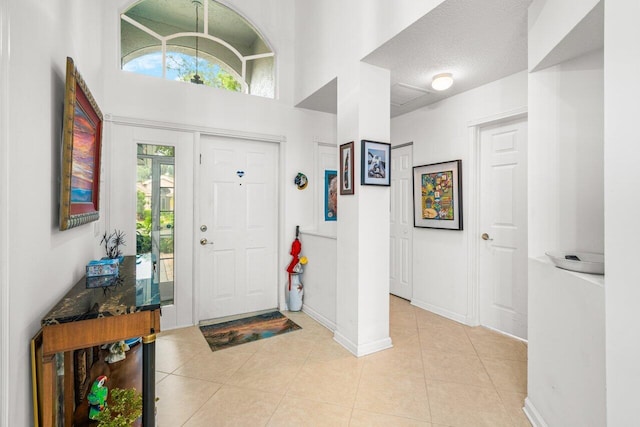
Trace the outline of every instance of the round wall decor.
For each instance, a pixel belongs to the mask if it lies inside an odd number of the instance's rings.
[[[307,187],[308,183],[308,180],[306,175],[302,173],[298,173],[294,180],[295,185],[296,185],[299,190],[303,190]]]

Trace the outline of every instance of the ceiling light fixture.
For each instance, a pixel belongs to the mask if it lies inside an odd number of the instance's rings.
[[[434,90],[441,91],[445,90],[451,87],[453,83],[453,78],[451,73],[442,73],[434,76],[431,85]]]
[[[191,83],[198,84],[202,84],[204,83],[198,73],[199,58],[198,53],[199,53],[198,44],[199,38],[196,34],[195,48],[196,52],[195,63],[196,67],[195,74],[191,79]],[[199,0],[192,0],[192,2],[195,6],[196,17],[195,26],[195,33],[198,33],[199,25],[199,17],[198,10],[199,6],[202,6],[202,2]]]

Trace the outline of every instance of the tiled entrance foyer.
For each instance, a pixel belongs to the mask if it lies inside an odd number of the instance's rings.
[[[471,427],[530,426],[521,409],[526,391],[527,345],[483,328],[470,328],[412,306],[402,299],[390,296],[390,332],[394,348],[357,359],[333,341],[331,333],[303,313],[284,313],[304,328],[298,331],[212,353],[196,326],[162,333],[157,342],[157,365],[158,425],[162,427],[187,426],[433,426],[466,426]]]

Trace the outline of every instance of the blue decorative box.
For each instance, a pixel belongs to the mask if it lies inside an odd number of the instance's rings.
[[[102,259],[100,260],[93,260],[88,263],[86,267],[86,274],[87,278],[91,277],[104,276],[117,276],[119,273],[119,259]]]
[[[117,284],[120,276],[114,275],[104,275],[102,276],[98,276],[86,277],[86,287],[87,289],[91,288],[95,288],[111,286]]]

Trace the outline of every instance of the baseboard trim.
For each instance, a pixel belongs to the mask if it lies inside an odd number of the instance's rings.
[[[390,337],[362,345],[358,345],[354,343],[339,332],[335,330],[334,335],[334,340],[344,347],[346,349],[357,357],[360,357],[393,347],[392,342]]]
[[[331,331],[336,331],[336,323],[330,320],[321,314],[317,311],[305,304],[302,306],[302,311],[314,320]]]
[[[528,397],[525,399],[523,411],[531,423],[533,427],[549,427]]]
[[[462,324],[467,324],[466,321],[467,320],[465,315],[463,315],[449,311],[440,307],[415,299],[411,299],[411,304],[422,309],[426,310],[455,321]]]

